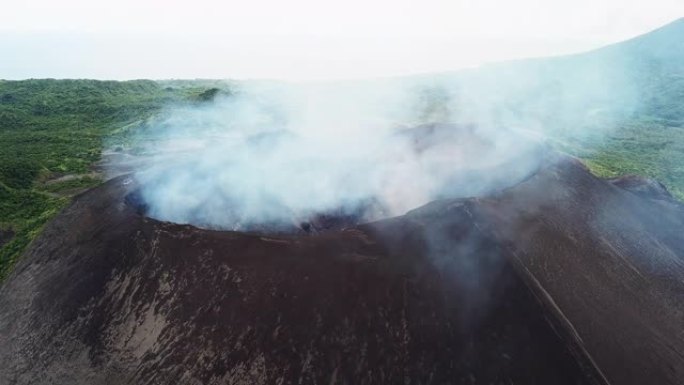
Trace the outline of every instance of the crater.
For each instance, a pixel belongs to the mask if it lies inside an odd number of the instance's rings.
[[[305,216],[293,214],[285,221],[267,221],[260,223],[242,222],[235,214],[235,210],[226,210],[225,214],[226,218],[234,218],[232,226],[218,226],[204,222],[200,219],[192,219],[184,221],[177,221],[177,223],[188,224],[201,228],[215,230],[229,230],[253,233],[267,234],[292,235],[318,234],[324,232],[341,230],[389,216],[387,211],[376,199],[369,199],[360,202],[351,207],[342,207],[313,213]],[[150,206],[146,201],[141,189],[138,188],[124,196],[124,203],[139,215],[159,220],[150,210]]]
[[[239,141],[229,146],[216,137],[214,146],[209,140],[206,146],[155,159],[135,175],[136,184],[125,198],[125,203],[141,215],[166,222],[192,225],[204,229],[275,234],[315,234],[343,229],[405,213],[437,199],[477,197],[505,189],[520,182],[536,172],[545,153],[545,147],[537,142],[516,137],[510,141],[494,140],[489,130],[479,130],[475,127],[444,124],[428,124],[400,130],[375,152],[349,155],[331,155],[317,151],[310,152],[289,132],[281,132],[250,136],[246,142]],[[297,145],[293,148],[286,145],[293,139]]]

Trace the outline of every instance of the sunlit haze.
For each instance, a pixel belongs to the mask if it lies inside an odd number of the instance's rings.
[[[5,1],[0,29],[0,78],[13,79],[42,77],[120,79],[143,78],[223,78],[332,79],[386,76],[453,70],[493,61],[579,52],[622,40],[650,31],[684,15],[684,0],[629,1],[621,0],[544,1],[540,0],[505,1],[429,0],[324,1],[304,0],[282,1],[265,0],[243,1],[141,1],[125,0],[114,2],[29,0],[18,2]]]

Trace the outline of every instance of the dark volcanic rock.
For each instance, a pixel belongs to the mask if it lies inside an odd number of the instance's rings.
[[[673,197],[664,185],[656,180],[635,175],[628,175],[608,180],[614,185],[636,194],[647,198],[665,200],[673,200]]]
[[[310,235],[272,235],[214,231],[161,222],[142,216],[129,195],[138,187],[121,177],[83,195],[55,219],[29,249],[0,290],[0,383],[139,384],[379,383],[486,384],[592,384],[607,381],[614,384],[680,383],[684,373],[681,310],[684,237],[681,231],[684,213],[625,191],[590,175],[579,163],[566,158],[553,159],[531,178],[497,195],[478,199],[436,201],[401,217]]]
[[[519,270],[536,289],[579,342],[581,346],[611,384],[684,384],[684,271],[684,206],[677,203],[665,204],[649,195],[633,194],[595,177],[574,162],[561,159],[535,174],[528,180],[496,196],[478,200],[476,205],[479,227],[489,233],[503,245]]]

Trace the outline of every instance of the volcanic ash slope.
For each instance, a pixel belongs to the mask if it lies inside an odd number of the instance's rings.
[[[125,196],[137,187],[122,176],[80,196],[44,230],[0,289],[0,384],[278,384],[301,383],[358,384],[488,384],[492,383],[533,384],[675,384],[684,382],[683,298],[684,292],[684,209],[649,181],[611,182],[594,177],[578,162],[565,156],[550,156],[544,166],[528,179],[498,194],[479,198],[438,200],[399,217],[314,235],[271,235],[213,231],[148,219],[125,203]]]

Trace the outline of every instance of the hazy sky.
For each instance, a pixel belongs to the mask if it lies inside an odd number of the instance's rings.
[[[85,0],[2,0],[2,22],[0,26],[0,78],[63,77],[120,79],[139,78],[250,78],[318,79],[384,76],[456,69],[493,61],[576,52],[594,48],[641,34],[684,16],[684,0],[517,0],[260,0],[188,1],[129,0],[107,1]]]

